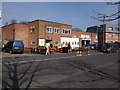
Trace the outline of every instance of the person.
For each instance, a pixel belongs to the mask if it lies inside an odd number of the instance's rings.
[[[50,54],[54,54],[54,50],[53,45],[51,40],[50,45],[50,50],[49,48]]]
[[[67,50],[68,48],[68,54],[70,52],[71,48],[70,41],[68,44]]]
[[[68,43],[66,41],[65,47],[68,47]]]
[[[45,55],[51,54],[50,53],[49,51],[50,43],[46,43],[45,48],[46,46],[46,54]]]
[[[51,41],[50,46],[50,48],[53,48],[53,45]]]

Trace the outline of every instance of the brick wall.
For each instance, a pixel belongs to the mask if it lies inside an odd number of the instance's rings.
[[[3,27],[2,28],[2,38],[3,44],[6,44],[5,40],[6,41],[19,40],[23,41],[23,42],[26,48],[27,46],[28,48],[28,43],[26,42],[28,42],[27,38],[28,40],[27,29],[28,31],[28,26],[27,25],[19,24],[13,24]]]

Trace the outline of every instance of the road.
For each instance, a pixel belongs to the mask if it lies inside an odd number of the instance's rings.
[[[118,80],[120,79],[118,76],[118,54],[116,53],[103,53],[94,51],[89,53],[91,54],[87,56],[87,52],[84,52],[82,56],[76,56],[75,53],[58,53],[53,55],[43,56],[45,55],[29,56],[18,57],[20,56],[14,57],[5,57],[3,58],[3,62],[6,66],[3,65],[3,79],[5,79],[10,85],[11,83],[11,81],[9,79],[10,76],[14,76],[17,74],[10,74],[10,69],[8,69],[9,66],[12,65],[12,69],[14,70],[16,70],[18,76],[13,80],[18,80],[19,86],[23,88],[25,88],[28,84],[29,82],[31,88],[118,88],[118,84],[119,84]],[[24,72],[25,70],[25,74],[24,77],[21,77]],[[17,64],[14,65],[14,62],[15,64],[17,60]],[[18,68],[14,69],[13,68],[17,67]],[[9,63],[7,62],[5,61],[9,61]],[[34,74],[32,73],[35,72]],[[29,71],[28,69],[29,67]],[[33,78],[32,76],[33,74]]]

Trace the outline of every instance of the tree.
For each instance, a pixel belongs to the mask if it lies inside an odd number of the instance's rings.
[[[78,31],[82,32],[82,29],[78,28],[73,28],[72,31]]]
[[[111,5],[118,5],[118,9],[119,10],[114,13],[110,15],[102,14],[103,13],[98,13],[94,12],[96,13],[98,17],[90,17],[98,21],[102,21],[104,24],[105,21],[109,21],[118,20],[120,17],[120,9],[119,11],[120,6],[119,5],[120,5],[120,1],[117,2],[109,2],[106,4]]]
[[[14,19],[12,21],[11,19],[11,24],[14,24],[18,22],[16,21],[18,20]]]
[[[10,24],[7,22],[5,22],[5,26],[8,25]]]
[[[20,21],[20,24],[28,24],[28,22],[26,21]]]

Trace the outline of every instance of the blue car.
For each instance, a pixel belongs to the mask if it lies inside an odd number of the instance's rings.
[[[3,49],[4,52],[15,53],[23,53],[24,51],[24,45],[22,41],[11,41],[7,43]]]

